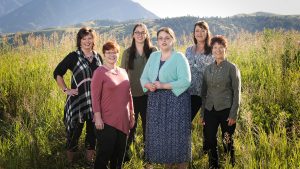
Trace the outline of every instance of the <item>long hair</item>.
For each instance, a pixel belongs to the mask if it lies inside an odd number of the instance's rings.
[[[153,46],[152,45],[151,40],[150,42],[150,37],[149,32],[146,25],[142,23],[137,23],[134,27],[132,32],[132,36],[133,36],[135,31],[138,26],[142,27],[145,31],[146,35],[145,42],[144,40],[143,52],[144,52],[147,59],[148,59],[152,51]],[[134,70],[134,60],[136,56],[136,51],[137,51],[135,43],[135,39],[133,38],[132,37],[132,42],[129,50],[129,54],[128,65],[128,69]]]
[[[209,29],[209,27],[207,23],[208,22],[203,21],[199,21],[195,23],[194,26],[193,36],[194,44],[198,45],[197,44],[197,39],[195,37],[195,32],[196,26],[200,26],[199,27],[206,30],[207,31],[207,35],[205,40],[204,53],[205,54],[207,55],[211,53],[211,48],[210,44],[211,38],[211,33]]]

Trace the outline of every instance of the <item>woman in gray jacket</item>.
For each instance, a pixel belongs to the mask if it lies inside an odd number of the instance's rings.
[[[233,136],[235,129],[236,125],[236,121],[238,110],[240,105],[241,85],[241,78],[239,69],[233,64],[226,59],[227,41],[225,37],[220,35],[217,35],[211,39],[212,54],[215,58],[215,62],[211,64],[205,69],[203,82],[202,89],[202,105],[201,114],[202,124],[205,125],[207,133],[206,138],[209,150],[209,164],[210,168],[219,168],[218,154],[217,149],[217,136],[218,126],[221,125],[223,144],[227,146],[225,146],[225,152],[230,154],[230,161],[233,166],[235,162],[233,142]]]

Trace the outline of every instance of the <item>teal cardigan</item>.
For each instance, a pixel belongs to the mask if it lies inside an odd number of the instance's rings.
[[[191,76],[190,69],[188,61],[185,56],[181,53],[173,51],[170,58],[163,64],[160,70],[159,69],[161,55],[161,51],[156,51],[151,54],[146,64],[141,77],[140,79],[142,87],[144,92],[148,91],[149,90],[143,86],[147,83],[152,83],[156,81],[158,74],[159,76],[159,81],[162,83],[167,83],[171,84],[172,88],[172,92],[177,96],[178,96],[188,89],[190,85],[191,81]]]

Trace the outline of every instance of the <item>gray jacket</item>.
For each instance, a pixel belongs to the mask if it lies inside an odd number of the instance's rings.
[[[204,118],[204,110],[206,109],[210,111],[214,108],[217,111],[223,110],[230,107],[230,112],[229,117],[236,120],[238,111],[240,105],[241,91],[241,78],[239,69],[233,64],[226,60],[225,60],[218,65],[215,62],[211,64],[205,69],[202,87],[202,102],[201,117]]]

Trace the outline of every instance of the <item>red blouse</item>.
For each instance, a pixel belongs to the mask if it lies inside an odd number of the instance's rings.
[[[132,109],[132,98],[129,79],[126,70],[118,67],[117,73],[113,73],[109,70],[102,66],[100,66],[94,72],[91,84],[91,88],[92,104],[93,112],[100,112],[102,119],[104,123],[113,127],[123,132],[128,135],[129,133],[130,127],[129,123],[130,119],[130,106]]]

